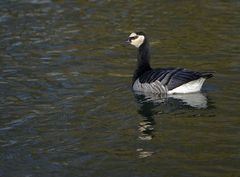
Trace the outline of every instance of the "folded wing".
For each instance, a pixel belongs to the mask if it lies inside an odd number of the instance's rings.
[[[191,81],[196,80],[200,78],[208,78],[212,77],[212,74],[208,72],[199,72],[191,71],[186,69],[180,68],[159,68],[161,69],[156,69],[145,72],[139,79],[140,83],[152,83],[156,81],[158,81],[165,87],[169,90],[171,90],[178,87]]]

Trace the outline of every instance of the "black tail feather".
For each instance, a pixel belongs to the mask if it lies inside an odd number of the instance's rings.
[[[202,77],[207,79],[213,77],[214,75],[212,74],[216,72],[201,72],[202,76]]]

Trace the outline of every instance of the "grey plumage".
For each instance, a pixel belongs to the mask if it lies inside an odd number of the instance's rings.
[[[161,68],[157,69],[149,70],[139,77],[139,82],[142,83],[152,83],[156,81],[159,81],[162,86],[166,87],[167,90],[171,90],[180,86],[191,81],[196,80],[200,78],[208,78],[212,77],[212,74],[208,72],[202,73],[204,72],[199,72],[187,70],[188,69],[178,68]]]

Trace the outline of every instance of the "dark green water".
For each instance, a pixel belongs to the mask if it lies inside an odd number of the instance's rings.
[[[0,5],[0,152],[0,176],[22,176],[27,177],[40,176],[124,177],[240,177],[240,104],[239,83],[240,65],[240,1],[140,1],[93,1],[9,0],[1,0]],[[134,95],[131,91],[131,78],[136,62],[136,49],[125,45],[124,41],[132,31],[145,31],[151,40],[152,65],[156,67],[178,66],[201,71],[215,71],[215,77],[209,80],[203,89],[203,93],[184,96],[163,98]]]

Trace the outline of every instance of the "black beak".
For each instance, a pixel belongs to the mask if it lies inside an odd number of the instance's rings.
[[[129,38],[131,37],[127,38],[126,43],[130,43],[131,42],[131,38]]]

